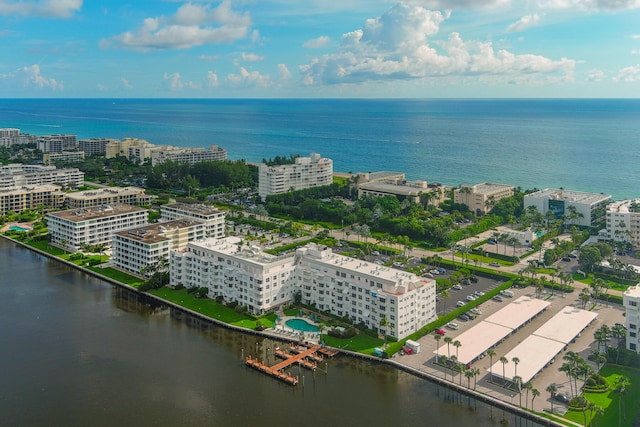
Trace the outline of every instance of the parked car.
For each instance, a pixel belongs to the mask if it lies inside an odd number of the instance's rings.
[[[479,309],[477,308],[473,308],[469,311],[472,313],[476,315],[481,315],[482,313],[483,312]]]
[[[491,266],[495,267],[499,267],[502,265],[497,262],[492,262],[488,264]]]
[[[571,253],[569,253],[568,256],[569,258],[573,258],[574,259],[578,257],[574,254],[572,253]]]
[[[461,290],[463,289],[461,285],[459,284],[457,284],[452,287],[452,288],[456,290]]]
[[[460,320],[464,321],[473,320],[465,313],[463,313],[458,316],[459,321]]]
[[[466,297],[466,300],[469,301],[473,301],[477,299],[477,298],[472,295],[470,295]]]
[[[437,335],[441,335],[442,336],[446,334],[446,331],[444,329],[438,328],[434,331]]]
[[[459,325],[457,323],[453,322],[450,322],[445,325],[445,327],[446,327],[453,330],[457,330],[459,329]]]
[[[437,275],[441,273],[436,269],[431,269],[433,270],[429,270],[429,273]]]
[[[501,296],[497,295],[492,298],[492,299],[496,301],[501,302],[503,301],[503,298]]]
[[[457,307],[463,307],[465,304],[466,303],[462,301],[458,301],[456,304]]]
[[[478,297],[481,296],[485,295],[485,293],[481,291],[476,291],[475,290],[474,295]]]
[[[478,282],[478,278],[475,276],[471,276],[469,280],[473,283],[477,283]]]
[[[470,318],[470,320],[476,319],[475,318],[476,316],[472,313],[470,311],[465,313],[464,314]]]
[[[554,400],[555,400],[562,403],[567,404],[569,403],[570,399],[567,395],[560,393],[556,393],[554,396]]]
[[[440,274],[442,274],[446,273],[446,269],[442,268],[443,267],[438,267],[437,269]]]
[[[572,259],[570,257],[566,256],[564,257],[562,257],[561,260],[565,262],[570,262]]]

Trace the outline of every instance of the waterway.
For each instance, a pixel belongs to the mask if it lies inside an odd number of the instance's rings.
[[[340,356],[329,361],[327,373],[302,371],[304,378],[299,386],[291,387],[245,367],[241,360],[241,354],[257,354],[264,360],[278,343],[259,337],[237,333],[180,315],[167,307],[154,305],[134,293],[118,288],[0,238],[0,425],[5,426],[204,426],[266,426],[289,425],[312,426],[498,426],[503,416],[513,425],[526,425],[510,414],[455,394],[424,380],[381,364]]]

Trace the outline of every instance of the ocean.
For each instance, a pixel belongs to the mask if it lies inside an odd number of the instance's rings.
[[[454,185],[487,182],[510,184],[527,189],[551,187],[610,194],[617,200],[640,197],[640,99],[420,100],[233,99],[1,99],[0,104],[0,127],[17,127],[24,133],[43,135],[62,133],[75,134],[80,138],[103,137],[119,138],[134,137],[145,139],[152,143],[191,147],[205,147],[216,144],[226,149],[230,158],[256,162],[279,155],[318,153],[333,160],[335,172],[362,172],[388,170],[405,172],[407,179]]]

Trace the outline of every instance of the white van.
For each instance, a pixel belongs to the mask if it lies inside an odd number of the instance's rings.
[[[507,290],[502,290],[500,293],[505,296],[511,298],[514,296],[514,295],[513,291]]]

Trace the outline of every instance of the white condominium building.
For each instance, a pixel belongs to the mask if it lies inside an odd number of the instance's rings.
[[[86,156],[90,156],[96,154],[106,154],[107,145],[112,142],[116,142],[117,140],[110,138],[91,138],[89,139],[85,139],[78,141],[78,147],[80,151],[84,152]]]
[[[169,260],[170,250],[181,250],[191,241],[204,239],[205,233],[205,225],[201,222],[188,219],[182,219],[162,223],[158,223],[114,233],[112,241],[112,256],[111,261],[118,268],[132,274],[143,276],[151,276],[150,272],[146,271],[147,268],[154,266],[163,259]]]
[[[227,301],[235,301],[245,306],[254,314],[261,314],[288,303],[292,300],[294,293],[300,292],[303,304],[314,304],[320,310],[327,311],[339,316],[347,316],[355,323],[362,323],[368,327],[398,338],[406,337],[428,323],[436,319],[435,281],[397,270],[335,254],[328,248],[311,244],[297,250],[295,254],[277,257],[267,254],[234,236],[219,240],[213,239],[189,243],[184,251],[172,251],[170,266],[172,285],[205,286],[209,288],[211,297],[221,296]],[[389,323],[385,328],[380,325],[383,318]]]
[[[250,313],[261,314],[292,300],[295,289],[292,279],[292,275],[295,268],[295,259],[292,255],[276,256],[264,253],[260,249],[250,246],[238,237],[233,236],[222,239],[207,239],[203,241],[190,242],[183,251],[171,251],[170,276],[172,285],[183,285],[187,287],[208,287],[210,298],[223,297],[226,302],[234,301],[248,308]]]
[[[73,188],[84,186],[84,173],[77,168],[72,168],[58,169],[54,166],[32,165],[10,164],[8,165],[0,166],[0,188],[4,188],[12,186],[38,185],[47,184],[55,184]]]
[[[638,327],[640,320],[640,285],[636,285],[628,288],[623,294],[623,305],[625,309],[625,325],[627,330],[626,341],[626,345],[627,349],[640,353],[640,338],[638,335]]]
[[[57,135],[40,136],[37,140],[38,148],[44,153],[57,153],[65,151],[72,151],[77,149],[78,145],[76,135],[62,134]]]
[[[612,203],[607,206],[606,211],[606,238],[617,241],[628,242],[635,248],[640,247],[640,198],[633,200],[625,200]]]
[[[151,196],[146,195],[144,189],[136,187],[109,187],[96,190],[91,190],[69,193],[66,196],[66,204],[70,209],[81,208],[88,208],[88,207],[119,203],[143,206],[151,204]]]
[[[48,184],[41,185],[1,188],[0,191],[0,215],[5,215],[10,211],[18,214],[24,210],[38,208],[41,206],[48,208],[58,209],[63,206],[65,194],[59,186]]]
[[[46,166],[56,162],[80,162],[84,161],[85,157],[85,153],[81,151],[62,151],[64,152],[59,152],[43,153],[43,162]]]
[[[544,217],[548,211],[552,211],[558,219],[564,218],[566,224],[585,226],[591,226],[594,221],[602,217],[605,211],[604,208],[611,199],[611,195],[566,190],[562,189],[544,189],[524,196],[524,210],[533,205]]]
[[[110,245],[113,233],[125,229],[143,226],[148,223],[148,210],[139,207],[123,204],[114,204],[54,212],[47,215],[47,226],[52,243],[69,250],[76,251],[80,249],[82,244],[95,245]]]
[[[155,150],[150,152],[152,166],[155,166],[168,160],[173,161],[193,164],[205,161],[222,161],[227,159],[227,152],[226,150],[215,145],[211,145],[207,151],[202,147],[192,148],[182,148],[170,146]]]
[[[259,194],[263,201],[269,195],[286,193],[292,190],[300,190],[314,187],[331,185],[333,181],[333,163],[331,159],[323,158],[318,153],[313,153],[308,157],[299,157],[295,159],[295,163],[282,165],[270,166],[263,163],[259,165]]]
[[[466,205],[469,209],[477,215],[485,214],[490,211],[494,204],[498,201],[504,198],[509,197],[514,195],[515,187],[510,185],[490,183],[482,183],[471,186],[467,185],[462,185],[458,188],[454,190],[454,203],[462,204]]]
[[[206,228],[205,232],[207,237],[223,238],[225,234],[225,213],[211,206],[196,204],[174,203],[176,204],[165,205],[161,206],[161,221],[167,221],[185,218],[194,219],[205,223]]]
[[[356,178],[358,193],[358,198],[366,195],[380,197],[391,195],[395,196],[400,200],[408,199],[416,203],[420,203],[424,200],[428,205],[437,205],[444,200],[444,188],[439,184],[429,184],[425,181],[407,181],[404,173],[397,172],[381,171],[383,172],[362,173],[358,173]]]

